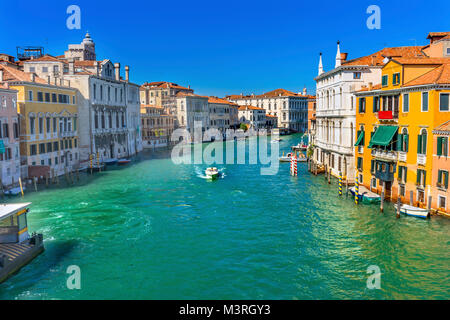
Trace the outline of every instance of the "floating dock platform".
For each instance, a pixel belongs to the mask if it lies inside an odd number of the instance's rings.
[[[28,233],[27,215],[29,211],[28,206],[32,203],[22,203],[18,204],[0,204],[0,284],[26,265],[37,256],[44,251],[43,240],[42,234],[34,234],[30,237]]]

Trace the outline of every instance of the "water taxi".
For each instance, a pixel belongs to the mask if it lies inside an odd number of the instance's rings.
[[[292,154],[290,153],[288,153],[285,157],[284,152],[283,154],[279,159],[280,162],[291,162],[291,158]]]
[[[38,255],[44,251],[43,240],[42,234],[34,234],[30,236],[28,232],[27,215],[29,211],[28,207],[32,203],[20,203],[16,204],[0,204],[0,283],[4,281],[15,273],[32,260]]]
[[[215,179],[219,177],[219,172],[217,168],[213,167],[209,168],[208,167],[205,171],[205,175],[210,179]]]
[[[400,212],[406,215],[426,219],[430,217],[430,214],[428,210],[426,209],[420,208],[405,204],[401,204],[400,208]],[[397,204],[394,205],[396,209],[397,211]]]

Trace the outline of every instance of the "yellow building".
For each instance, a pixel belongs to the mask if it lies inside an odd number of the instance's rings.
[[[52,85],[32,73],[28,73],[6,66],[0,66],[2,77],[1,81],[8,83],[10,88],[17,90],[17,106],[20,119],[20,143],[21,165],[28,165],[28,177],[38,177],[60,175],[79,167],[79,161],[77,123],[78,110],[77,99],[78,90],[64,85],[58,86]]]
[[[433,153],[435,149],[433,145],[433,130],[446,121],[450,120],[448,97],[450,92],[450,58],[431,58],[422,56],[417,58],[392,58],[383,66],[381,83],[374,86],[370,85],[357,92],[356,128],[355,161],[359,181],[367,188],[380,194],[384,187],[386,198],[396,201],[399,196],[403,202],[426,208],[430,202],[431,208],[435,207],[436,199],[432,199],[434,195],[432,181]]]

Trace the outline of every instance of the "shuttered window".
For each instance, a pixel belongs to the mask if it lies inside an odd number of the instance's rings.
[[[448,189],[448,184],[449,172],[445,170],[439,170],[438,173],[438,185],[436,186],[443,188]]]
[[[439,110],[442,111],[449,111],[449,94],[447,93],[441,93],[440,96],[440,106]]]

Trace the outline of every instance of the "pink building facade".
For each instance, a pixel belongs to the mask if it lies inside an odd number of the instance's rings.
[[[20,158],[20,134],[17,107],[17,91],[2,87],[0,87],[0,177],[1,187],[5,190],[17,186],[21,175]]]
[[[450,138],[450,120],[441,125],[433,131],[433,161],[431,193],[432,197],[432,207],[438,209],[439,213],[450,216],[450,192],[449,188],[450,158],[450,146],[449,142]]]

